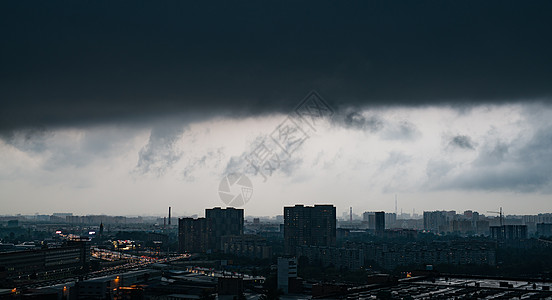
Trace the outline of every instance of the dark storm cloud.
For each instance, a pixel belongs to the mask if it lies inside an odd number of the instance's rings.
[[[377,114],[367,113],[363,114],[356,111],[349,112],[348,108],[337,113],[337,115],[332,117],[331,121],[338,126],[343,126],[346,128],[364,131],[368,133],[377,133],[383,140],[408,140],[412,141],[421,136],[421,133],[417,126],[408,120],[393,120],[395,119],[386,120]]]
[[[463,135],[457,135],[452,138],[449,144],[453,146],[458,148],[465,149],[474,150],[475,146],[473,142],[469,136]]]
[[[5,143],[14,147],[21,151],[35,153],[41,153],[47,150],[46,139],[50,136],[50,132],[46,130],[42,129],[34,129],[15,131],[11,131],[0,133],[0,137]]]
[[[384,121],[378,117],[374,115],[368,117],[368,118],[357,112],[351,112],[346,115],[344,119],[344,124],[345,122],[346,127],[374,132],[378,131],[382,129],[384,125]]]
[[[120,121],[139,121],[181,113],[190,118],[202,118],[223,114],[234,116],[290,111],[309,90],[316,89],[336,108],[372,105],[400,105],[493,103],[523,99],[549,99],[552,94],[552,42],[550,38],[552,1],[318,1],[306,2],[284,1],[196,2],[174,1],[3,1],[0,5],[0,102],[0,129],[42,126],[59,126]]]

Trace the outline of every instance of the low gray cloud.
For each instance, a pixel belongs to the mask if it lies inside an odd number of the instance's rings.
[[[455,147],[463,149],[473,150],[475,149],[475,145],[471,138],[469,136],[463,135],[458,135],[453,137],[449,143],[451,145]]]
[[[351,112],[346,115],[344,119],[344,123],[346,127],[361,130],[366,130],[372,132],[376,132],[380,130],[384,127],[384,123],[381,119],[374,115],[367,117],[363,116],[361,113],[355,112]]]
[[[256,172],[254,168],[252,168],[247,160],[247,158],[257,147],[263,143],[266,136],[260,135],[252,139],[254,140],[249,143],[249,147],[242,153],[238,156],[234,155],[229,158],[227,163],[221,175],[221,177],[227,176],[228,174],[237,173],[243,173],[249,175],[254,175]]]
[[[516,139],[509,143],[498,141],[493,141],[484,146],[476,159],[464,169],[460,169],[457,175],[444,179],[437,189],[450,189],[496,191],[535,192],[543,192],[550,193],[552,184],[552,137],[552,127],[538,128],[529,141],[524,144],[521,139]]]
[[[213,162],[213,165],[208,166],[212,168],[217,168],[221,162],[222,158],[224,157],[224,153],[223,148],[216,148],[218,149],[208,150],[206,153],[199,157],[195,157],[189,158],[182,172],[184,180],[188,182],[192,182],[196,180],[196,178],[193,173],[199,169],[199,168],[203,168],[207,166],[209,162]]]
[[[225,176],[232,173],[242,173],[251,176],[257,176],[264,180],[269,178],[275,174],[280,173],[289,177],[302,166],[304,161],[301,155],[300,147],[295,151],[289,155],[285,154],[280,151],[274,151],[269,147],[278,147],[267,140],[267,136],[259,135],[249,144],[249,148],[240,155],[230,157],[221,175]],[[260,148],[261,151],[257,152]]]
[[[13,131],[8,131],[0,133],[0,139],[4,141],[5,143],[14,147],[21,151],[28,152],[37,153],[41,153],[48,149],[46,142],[47,138],[52,136],[52,132],[45,129],[33,128],[31,129],[25,129]]]
[[[441,180],[446,177],[449,172],[455,167],[455,164],[445,160],[441,159],[432,159],[428,161],[426,168],[426,174],[428,178],[427,186],[434,186],[438,185]]]
[[[346,110],[338,113],[332,120],[335,125],[356,130],[361,130],[369,133],[378,134],[383,140],[413,140],[419,137],[421,133],[415,124],[407,120],[387,120],[382,118],[375,113],[368,111],[362,112]]]
[[[115,155],[120,151],[127,149],[129,140],[133,139],[139,130],[138,128],[121,127],[108,129],[100,127],[96,127],[85,130],[20,129],[15,131],[5,132],[0,137],[5,143],[14,147],[20,151],[41,159],[41,168],[45,170],[52,171],[65,167],[72,167],[81,168],[94,163],[100,160],[110,158]]]
[[[303,167],[304,159],[298,155],[294,155],[281,162],[277,171],[278,171],[289,177],[294,175],[294,173]]]
[[[140,174],[151,174],[157,176],[161,176],[181,158],[183,153],[181,149],[178,149],[176,143],[182,136],[184,129],[182,126],[163,126],[157,125],[151,131],[150,136],[147,144],[139,151],[139,158],[135,170]]]
[[[390,170],[395,170],[399,168],[402,168],[412,160],[412,157],[403,153],[394,151],[390,153],[389,154],[387,158],[387,159],[383,161],[380,165],[379,170],[380,171],[384,172]]]
[[[381,137],[386,140],[414,140],[418,138],[421,134],[417,127],[414,123],[405,120],[398,123],[391,123],[387,126],[385,128],[382,132]]]
[[[506,159],[513,159],[510,157],[508,157],[511,145],[505,142],[501,141],[497,141],[495,142],[491,142],[485,145],[485,147],[480,151],[479,155],[474,164],[480,167],[495,166],[505,162]],[[521,155],[527,155],[527,153]]]

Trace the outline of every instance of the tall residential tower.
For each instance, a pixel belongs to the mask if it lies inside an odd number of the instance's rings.
[[[336,208],[332,205],[316,205],[312,207],[300,205],[296,205],[293,207],[284,207],[284,234],[285,250],[287,254],[294,255],[298,246],[336,246]]]

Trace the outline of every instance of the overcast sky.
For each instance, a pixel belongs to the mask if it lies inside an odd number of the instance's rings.
[[[552,213],[552,38],[551,1],[351,1],[275,2],[241,1],[237,3],[159,1],[3,1],[0,6],[0,214],[70,212],[77,214],[160,215],[171,205],[177,215],[203,214],[205,208],[224,205],[218,196],[219,181],[230,172],[245,172],[253,184],[253,197],[244,207],[247,215],[281,215],[285,204],[335,203],[339,216],[351,206],[356,213],[368,210],[393,211],[397,194],[399,210],[497,210],[501,205],[507,214]],[[334,114],[319,121],[301,144],[266,178],[247,167],[246,156],[263,144],[313,89],[319,93]]]

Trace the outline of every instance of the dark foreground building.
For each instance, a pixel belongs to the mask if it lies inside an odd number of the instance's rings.
[[[67,241],[66,244],[60,247],[0,253],[0,273],[3,278],[0,278],[0,283],[6,280],[43,279],[47,279],[61,277],[70,274],[78,274],[87,271],[90,260],[90,243],[88,239],[77,239]]]

